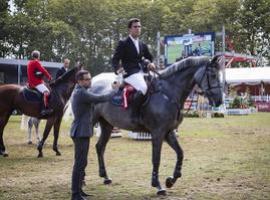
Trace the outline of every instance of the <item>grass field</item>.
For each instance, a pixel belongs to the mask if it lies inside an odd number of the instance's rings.
[[[197,199],[270,199],[270,113],[260,113],[247,116],[226,116],[225,118],[205,119],[186,118],[179,129],[180,135],[179,139],[185,154],[182,177],[173,188],[167,190],[168,194],[166,197],[157,197],[155,188],[150,187],[150,182],[152,166],[151,161],[151,143],[147,141],[135,141],[128,138],[126,134],[121,138],[110,139],[105,156],[109,175],[113,180],[112,185],[107,186],[102,184],[103,180],[98,177],[98,166],[94,146],[96,142],[96,137],[92,138],[87,172],[85,191],[94,195],[89,199],[96,199],[100,200],[109,199],[119,200],[126,199],[132,200],[141,199],[145,200],[154,199],[168,199],[172,200]],[[52,149],[52,135],[50,135],[44,150],[44,158],[40,159],[36,158],[37,154],[35,146],[26,144],[26,131],[19,130],[20,118],[12,117],[4,133],[4,140],[9,154],[7,158],[0,157],[0,200],[37,200],[70,199],[70,191],[71,173],[73,162],[73,146],[71,140],[68,136],[70,122],[63,122],[61,129],[61,135],[59,139],[59,148],[63,156],[56,157]],[[160,167],[160,179],[164,185],[166,177],[172,175],[175,162],[175,154],[165,142],[162,151],[162,159]]]

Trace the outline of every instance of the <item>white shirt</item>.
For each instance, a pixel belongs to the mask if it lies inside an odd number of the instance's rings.
[[[136,48],[138,55],[140,51],[139,46],[139,39],[137,38],[138,39],[134,39],[130,34],[129,36],[133,42]]]

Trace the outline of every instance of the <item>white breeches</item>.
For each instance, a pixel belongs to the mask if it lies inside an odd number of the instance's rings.
[[[46,87],[44,83],[42,83],[40,84],[35,87],[38,91],[42,93],[47,92],[49,93],[49,89]]]
[[[147,85],[144,79],[144,74],[143,72],[140,72],[133,74],[127,77],[124,81],[129,84],[133,86],[137,91],[141,91],[143,94],[144,95],[146,94],[147,90]]]

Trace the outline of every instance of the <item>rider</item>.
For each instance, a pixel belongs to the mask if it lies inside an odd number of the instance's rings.
[[[145,71],[148,69],[155,69],[155,65],[152,62],[153,57],[150,53],[146,44],[139,40],[139,37],[141,33],[141,24],[139,18],[131,18],[128,23],[128,28],[129,36],[125,39],[119,41],[118,45],[115,50],[112,60],[112,64],[114,68],[116,74],[124,72],[124,81],[129,84],[133,86],[137,91],[133,100],[135,104],[135,108],[133,114],[135,116],[137,116],[139,111],[139,107],[142,103],[144,99],[144,95],[146,94],[147,90],[147,85],[144,79],[143,71]],[[124,67],[120,67],[120,60],[122,65]]]
[[[50,80],[52,79],[50,74],[49,73],[41,64],[39,60],[40,58],[40,52],[36,50],[34,50],[31,55],[32,55],[32,60],[29,61],[27,67],[28,84],[30,88],[34,88],[36,89],[43,94],[43,99],[45,107],[45,108],[41,110],[41,115],[46,115],[51,114],[53,110],[48,108],[48,99],[50,92],[49,90],[44,83],[43,79],[43,75],[45,75],[48,80]]]

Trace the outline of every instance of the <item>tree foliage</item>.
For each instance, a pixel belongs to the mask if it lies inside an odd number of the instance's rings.
[[[269,52],[270,28],[269,24],[270,18],[270,0],[198,0],[194,1],[186,0],[139,0],[135,1],[127,0],[101,0],[97,1],[93,0],[13,0],[15,10],[10,11],[7,0],[1,0],[0,15],[0,56],[5,57],[9,55],[14,55],[18,58],[29,58],[31,51],[37,49],[41,51],[41,56],[43,60],[54,61],[60,61],[67,56],[74,62],[77,58],[81,59],[84,63],[93,73],[97,73],[110,70],[110,62],[113,51],[119,40],[127,35],[127,20],[133,17],[137,17],[141,19],[143,27],[142,32],[142,39],[148,43],[153,54],[156,55],[156,35],[159,30],[162,36],[169,34],[185,34],[189,28],[194,32],[220,31],[223,24],[226,28],[226,33],[233,42],[236,51],[240,53],[249,53],[253,55],[261,55],[270,58]]]

